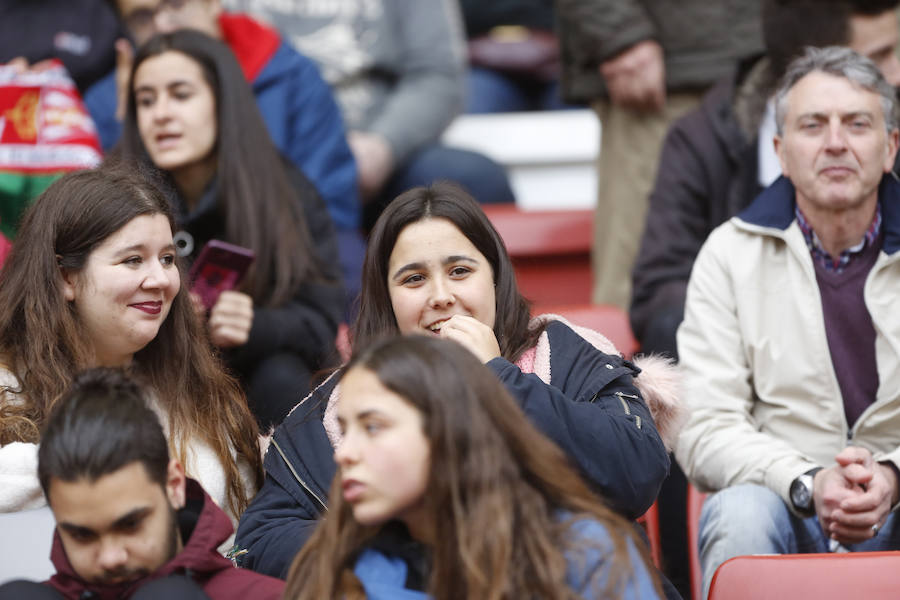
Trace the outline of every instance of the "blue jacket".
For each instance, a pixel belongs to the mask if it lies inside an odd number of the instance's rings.
[[[280,39],[276,49],[252,80],[251,85],[261,114],[275,146],[312,180],[327,205],[337,229],[358,228],[360,220],[360,201],[358,195],[356,164],[346,140],[342,117],[328,85],[321,77],[315,64]],[[89,88],[84,97],[85,104],[96,124],[103,149],[108,150],[117,142],[121,134],[121,123],[115,119],[117,97],[114,71]],[[223,28],[241,29],[262,28],[258,23],[240,15],[225,15],[220,22]],[[241,47],[232,47],[240,60],[242,51]],[[238,37],[246,31],[237,31]]]
[[[495,358],[486,365],[495,372],[534,424],[565,451],[587,480],[618,511],[632,519],[644,513],[654,501],[669,466],[669,458],[647,408],[632,380],[639,370],[618,356],[604,354],[560,321],[547,324],[552,378],[549,386],[536,375],[525,373],[504,358]],[[242,517],[238,527],[236,543],[247,552],[241,565],[260,572],[285,577],[292,560],[315,528],[317,518],[326,511],[328,492],[335,470],[333,450],[322,423],[328,399],[339,378],[338,372],[298,405],[275,432],[264,462],[267,480]]]
[[[582,519],[572,523],[572,530],[575,537],[574,544],[585,544],[566,553],[568,563],[567,584],[585,599],[600,599],[610,572],[604,563],[613,548],[605,527],[597,521]],[[432,597],[423,592],[405,588],[408,566],[404,559],[369,548],[361,554],[354,567],[354,572],[364,587],[368,600],[427,600]],[[620,599],[625,600],[650,600],[659,599],[650,574],[634,545],[629,540],[628,548],[633,574],[625,580]]]

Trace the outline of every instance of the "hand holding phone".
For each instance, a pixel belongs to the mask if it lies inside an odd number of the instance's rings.
[[[252,298],[244,293],[227,289],[221,293],[218,299],[210,311],[207,324],[211,340],[214,345],[221,348],[230,348],[243,345],[248,341],[254,315]]]
[[[224,291],[236,288],[240,283],[255,258],[253,251],[246,248],[218,240],[209,240],[190,269],[189,276],[192,283],[191,291],[198,295],[206,309],[210,310],[215,304],[220,294]]]

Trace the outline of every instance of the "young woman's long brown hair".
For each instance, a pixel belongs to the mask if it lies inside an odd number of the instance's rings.
[[[451,222],[478,250],[488,261],[492,269],[495,287],[496,316],[493,330],[503,357],[515,362],[523,352],[535,344],[544,327],[529,329],[530,305],[518,290],[513,266],[502,239],[476,201],[458,185],[447,182],[439,182],[427,187],[417,187],[405,192],[392,201],[379,217],[370,234],[364,265],[358,315],[353,332],[353,344],[362,348],[378,339],[399,333],[388,290],[388,262],[399,234],[410,224],[429,219],[445,219]]]
[[[144,61],[170,51],[179,52],[194,61],[200,68],[216,99],[216,181],[218,188],[218,205],[224,219],[226,241],[255,250],[255,258],[240,286],[258,305],[279,306],[290,300],[298,288],[308,281],[327,281],[326,271],[318,261],[304,215],[297,197],[300,191],[292,185],[281,157],[271,140],[253,94],[234,55],[227,45],[197,31],[184,29],[154,36],[137,50],[132,66],[130,82]],[[121,140],[117,149],[123,157],[148,167],[154,164],[141,138],[137,123],[137,106],[134,89],[130,87],[127,96],[127,107]],[[316,193],[312,186],[305,193]]]
[[[397,337],[374,344],[351,361],[349,368],[363,368],[375,374],[383,385],[422,412],[424,433],[430,445],[430,475],[423,502],[425,514],[430,516],[434,540],[427,591],[435,600],[528,598],[569,599],[581,597],[566,582],[568,562],[582,550],[591,551],[591,540],[575,539],[570,526],[574,520],[586,518],[600,522],[609,534],[609,548],[597,550],[605,557],[601,567],[588,572],[586,584],[614,598],[632,570],[626,540],[633,535],[630,525],[596,498],[569,464],[562,451],[541,435],[530,423],[496,377],[469,352],[453,342],[419,336]],[[351,505],[343,500],[341,478],[336,475],[330,491],[329,512],[291,566],[284,598],[295,600],[357,597],[363,591],[353,572],[354,561],[382,526],[360,526],[353,517]]]
[[[41,426],[77,371],[93,365],[93,349],[72,305],[64,299],[62,270],[77,272],[84,268],[91,251],[137,216],[162,214],[173,224],[171,209],[159,189],[142,177],[115,166],[69,174],[52,184],[26,213],[12,249],[0,273],[0,364],[11,370],[20,383],[17,390],[6,390],[13,402],[0,402],[0,445],[16,441],[39,443]],[[226,374],[213,352],[189,299],[185,280],[155,338],[134,356],[133,367],[152,387],[161,406],[167,411],[173,449],[184,464],[187,439],[200,438],[213,449],[225,471],[228,508],[238,516],[250,501],[233,454],[247,461],[255,476],[256,489],[263,483],[257,428],[237,381]]]

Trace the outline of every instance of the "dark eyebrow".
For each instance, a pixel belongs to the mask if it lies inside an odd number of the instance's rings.
[[[92,529],[85,527],[66,522],[61,522],[56,525],[73,536],[93,536],[97,534]]]
[[[869,59],[874,61],[876,58],[880,58],[888,55],[893,52],[893,46],[890,44],[886,44],[882,46],[871,51],[866,55]]]
[[[383,415],[381,411],[376,408],[368,408],[370,409],[365,409],[360,412],[355,414],[350,417],[353,420],[363,420],[367,418],[375,416],[376,417]],[[345,424],[346,420],[338,416],[338,420],[342,425]]]
[[[441,263],[445,265],[457,262],[469,262],[474,264],[478,264],[477,260],[471,257],[464,255],[452,255],[445,258]]]
[[[136,244],[123,248],[117,252],[119,254],[125,254],[133,252],[140,252],[145,250],[146,246],[143,244]],[[163,251],[176,251],[174,244],[168,244],[160,250]]]
[[[441,260],[442,265],[446,265],[458,262],[467,262],[478,265],[478,261],[471,257],[464,255],[450,255]],[[412,262],[397,269],[392,277],[395,280],[405,272],[413,270],[422,270],[426,265],[422,262]]]
[[[400,275],[407,271],[416,270],[421,270],[425,266],[423,262],[414,262],[405,265],[397,269],[392,277],[394,280],[398,279]]]
[[[366,409],[361,412],[354,415],[350,415],[350,419],[360,419],[365,418],[374,414],[378,413],[377,409]],[[337,419],[340,424],[345,424],[347,419],[338,415]]]
[[[184,85],[193,86],[194,84],[192,81],[179,79],[171,82],[167,83],[165,87],[169,89],[175,88]],[[134,91],[135,94],[141,93],[143,91],[155,92],[155,87],[150,85],[142,85],[135,88]]]
[[[142,520],[152,512],[152,507],[147,506],[145,507],[139,507],[130,511],[115,521],[112,526],[113,529],[119,529],[130,524],[130,522]]]
[[[172,89],[177,88],[183,86],[187,86],[193,89],[197,85],[195,81],[189,80],[176,80],[167,84],[167,89]]]
[[[389,424],[394,422],[394,418],[390,414],[376,408],[368,408],[354,415],[354,420],[363,423],[375,421],[384,424]]]
[[[120,529],[136,520],[142,520],[152,512],[152,507],[139,507],[132,510],[117,519],[111,526],[112,529]],[[58,526],[73,535],[83,535],[96,536],[97,532],[90,528],[67,522],[59,522]]]

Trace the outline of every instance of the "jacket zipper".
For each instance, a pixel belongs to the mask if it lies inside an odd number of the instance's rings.
[[[271,443],[276,449],[297,481],[311,496],[317,500],[324,510],[327,512],[328,508],[324,501],[303,481],[276,441],[273,436]]]
[[[627,402],[624,398],[629,398],[638,401],[641,399],[638,396],[624,393],[625,392],[615,392],[615,395],[619,397],[620,402],[621,402],[626,415],[631,416],[631,412]],[[635,423],[638,429],[641,429],[641,417],[638,415],[634,415],[635,419]]]

